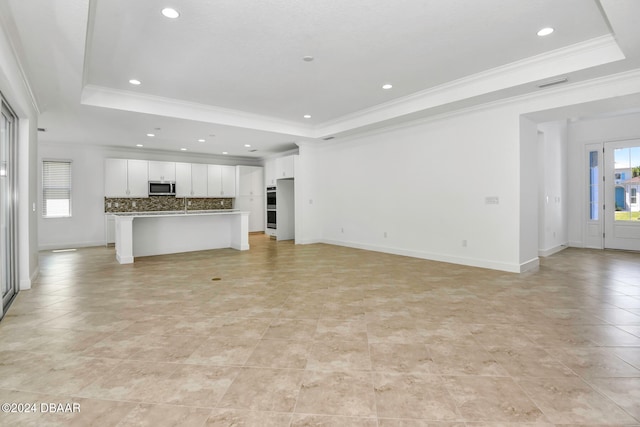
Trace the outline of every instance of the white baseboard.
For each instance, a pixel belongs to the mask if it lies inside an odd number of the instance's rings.
[[[523,273],[529,271],[534,270],[538,268],[540,262],[538,257],[535,258],[520,264],[520,268],[519,273]]]
[[[105,246],[105,240],[101,240],[99,241],[82,242],[74,243],[61,243],[45,244],[39,245],[38,250],[40,251],[47,250],[66,249],[88,247]]]
[[[20,291],[24,290],[28,290],[32,288],[32,283],[36,280],[39,274],[39,266],[34,269],[34,270],[31,274],[29,278],[30,279],[21,279],[19,282],[19,289]]]
[[[324,242],[320,239],[295,239],[295,244],[302,244],[300,245],[313,244],[322,243]]]
[[[569,246],[567,245],[558,245],[558,246],[544,250],[539,250],[538,254],[543,257],[547,257],[559,252],[567,248]]]
[[[468,266],[516,273],[520,273],[536,267],[527,265],[533,262],[538,263],[539,259],[532,260],[522,264],[513,264],[495,261],[438,254],[421,251],[409,250],[397,248],[379,246],[352,242],[324,239],[319,242],[329,244],[392,254],[430,260]]]

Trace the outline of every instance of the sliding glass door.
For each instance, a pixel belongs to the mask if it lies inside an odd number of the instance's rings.
[[[1,106],[0,123],[0,287],[2,294],[3,311],[17,293],[18,289],[17,283],[16,226],[16,180],[17,120],[9,106],[0,95]]]

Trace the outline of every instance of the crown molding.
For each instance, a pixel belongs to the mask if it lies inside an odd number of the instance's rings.
[[[398,122],[377,128],[365,130],[329,141],[317,141],[322,143],[314,145],[320,148],[329,148],[339,144],[350,143],[372,136],[404,129],[410,126],[417,126],[485,110],[515,105],[521,103],[528,103],[552,99],[549,103],[555,106],[551,108],[563,108],[584,102],[594,102],[602,99],[593,99],[592,92],[608,93],[608,97],[604,99],[635,94],[640,94],[640,68],[570,84],[537,91],[470,106],[406,121]],[[572,100],[568,103],[559,105],[556,99],[566,99],[573,94],[581,94],[585,99],[581,101]],[[530,105],[518,112],[519,115],[527,117],[539,111]],[[544,106],[545,111],[550,107]]]
[[[268,116],[170,98],[88,84],[83,87],[81,98],[82,104],[211,123],[277,133],[312,139],[317,139],[350,131],[437,107],[515,87],[520,85],[531,84],[531,90],[539,90],[533,83],[545,79],[625,59],[624,55],[612,35],[606,35],[488,70],[346,115],[338,119],[311,126],[305,125]]]
[[[314,129],[314,137],[319,138],[332,135],[439,106],[533,82],[576,71],[624,59],[626,58],[612,35],[606,35],[521,60],[453,81],[344,116],[338,119],[320,124]]]
[[[0,20],[2,24],[0,28],[10,48],[18,70],[20,80],[21,80],[26,92],[28,98],[31,105],[39,117],[42,111],[40,105],[28,78],[23,62],[19,53],[21,50],[17,48],[16,43],[19,43],[19,38],[12,21],[9,22],[1,16],[6,14],[0,14]],[[12,38],[9,30],[15,35]]]
[[[123,90],[109,88],[95,85],[85,85],[81,94],[81,104],[177,118],[211,123],[304,137],[311,137],[312,128],[295,123],[263,115],[175,99]]]

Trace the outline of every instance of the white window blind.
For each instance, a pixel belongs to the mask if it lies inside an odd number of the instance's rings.
[[[42,213],[44,218],[63,217],[67,217],[71,216],[71,161],[45,161],[43,163],[43,194]]]

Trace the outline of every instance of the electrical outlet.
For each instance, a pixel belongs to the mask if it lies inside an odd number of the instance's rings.
[[[344,233],[344,228],[341,228],[341,233]]]
[[[387,238],[387,233],[385,230],[384,234],[384,238]]]
[[[462,240],[462,247],[467,247],[467,240],[465,239],[466,240]]]

